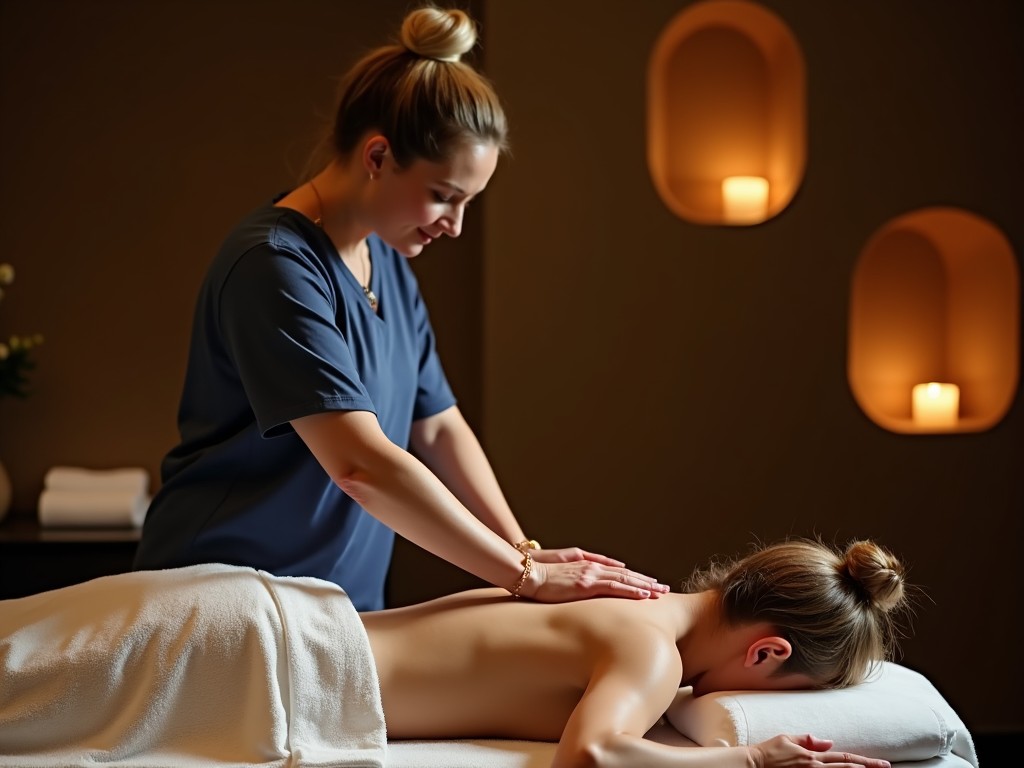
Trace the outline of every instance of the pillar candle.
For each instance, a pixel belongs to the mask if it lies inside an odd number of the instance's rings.
[[[959,414],[959,387],[949,383],[928,382],[914,386],[912,394],[912,417],[916,426],[927,428],[947,428],[956,426]]]
[[[731,224],[753,224],[763,222],[767,216],[769,184],[766,178],[755,176],[735,176],[725,178],[722,183],[724,221]]]

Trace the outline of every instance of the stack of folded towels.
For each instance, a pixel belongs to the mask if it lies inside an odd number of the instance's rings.
[[[142,468],[92,469],[57,466],[48,471],[44,479],[44,487],[39,500],[39,521],[42,526],[57,527],[138,527],[142,525],[150,502],[148,473]]]

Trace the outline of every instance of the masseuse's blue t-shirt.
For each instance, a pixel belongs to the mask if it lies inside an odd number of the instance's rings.
[[[210,562],[247,565],[281,575],[313,576],[336,582],[348,592],[358,610],[383,608],[383,590],[395,534],[363,510],[335,485],[288,423],[298,417],[330,411],[363,410],[375,413],[384,433],[397,445],[407,449],[412,422],[447,409],[455,402],[436,353],[432,329],[414,276],[405,258],[374,236],[369,236],[373,291],[379,298],[379,313],[373,312],[361,288],[322,231],[298,212],[269,204],[253,213],[230,235],[208,271],[198,299],[179,417],[181,442],[164,458],[161,487],[149,509],[134,567],[152,569]]]

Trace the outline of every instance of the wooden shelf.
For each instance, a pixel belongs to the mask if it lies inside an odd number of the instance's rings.
[[[141,528],[103,528],[97,527],[65,528],[42,527],[36,519],[26,516],[13,516],[0,523],[0,542],[7,543],[64,542],[138,542],[141,535]]]
[[[41,526],[34,517],[22,514],[12,516],[0,523],[0,599],[18,598],[87,581],[94,578],[130,571],[142,530],[134,528],[50,528]]]

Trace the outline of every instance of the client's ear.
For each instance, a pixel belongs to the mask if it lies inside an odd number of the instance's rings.
[[[766,666],[769,672],[777,668],[792,655],[792,646],[786,639],[778,636],[768,636],[759,639],[750,645],[747,651],[744,666],[747,667]]]

